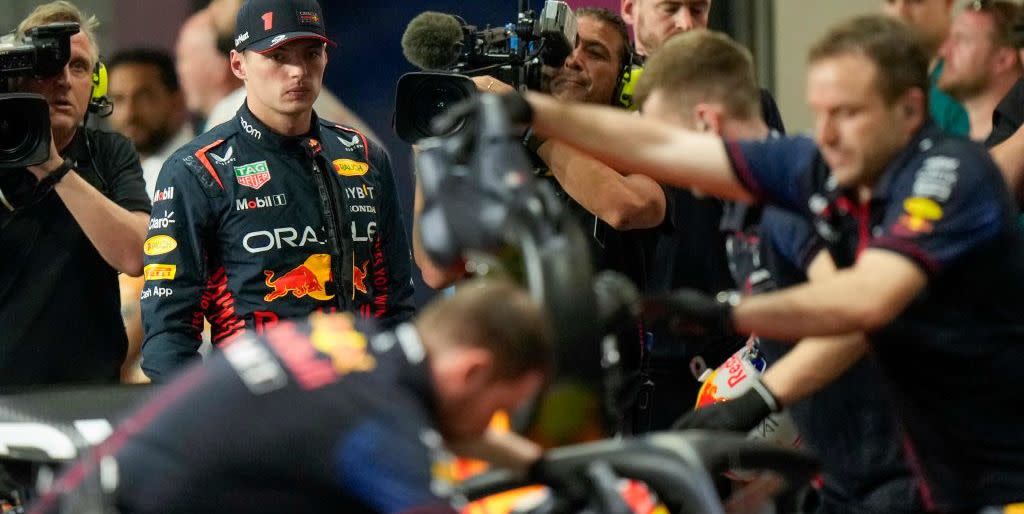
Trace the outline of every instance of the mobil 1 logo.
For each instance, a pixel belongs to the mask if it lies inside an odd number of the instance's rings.
[[[240,198],[236,199],[236,211],[241,211],[254,210],[272,207],[278,207],[287,205],[287,199],[285,193],[252,198]]]

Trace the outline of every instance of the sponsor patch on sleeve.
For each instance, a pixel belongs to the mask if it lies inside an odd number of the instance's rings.
[[[145,280],[174,280],[176,273],[176,265],[156,264],[151,264],[144,267],[144,276]]]
[[[165,235],[156,235],[146,240],[144,244],[144,253],[150,256],[154,256],[166,254],[174,250],[177,246],[176,240],[169,236]]]

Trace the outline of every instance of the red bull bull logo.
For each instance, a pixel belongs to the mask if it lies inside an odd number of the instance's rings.
[[[275,272],[265,270],[265,284],[272,290],[263,298],[267,302],[272,302],[291,293],[297,298],[308,296],[318,300],[329,300],[335,296],[331,294],[327,294],[325,288],[326,283],[331,280],[331,257],[327,254],[313,254],[303,264],[281,275],[275,279]]]
[[[368,290],[365,284],[365,280],[367,275],[368,260],[365,260],[361,268],[354,266],[353,264],[353,272],[352,276],[353,282],[353,300],[355,295],[355,290],[363,294],[368,294]]]

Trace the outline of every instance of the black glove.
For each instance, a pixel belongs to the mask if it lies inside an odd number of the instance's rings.
[[[678,335],[707,336],[727,336],[736,334],[732,314],[733,306],[738,300],[739,296],[730,292],[719,293],[718,297],[711,297],[699,291],[690,289],[682,289],[646,299],[643,303],[643,315],[649,322],[662,320],[668,323],[670,331]]]
[[[673,428],[678,430],[691,429],[701,429],[731,431],[746,433],[754,428],[765,418],[772,413],[781,410],[781,406],[774,396],[760,380],[756,380],[749,391],[732,400],[703,407],[687,413],[674,423]]]

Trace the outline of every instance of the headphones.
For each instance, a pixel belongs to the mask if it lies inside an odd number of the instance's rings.
[[[107,68],[102,61],[97,61],[92,74],[92,87],[90,99],[88,106],[88,112],[101,117],[106,117],[111,114],[114,106],[107,96],[109,83]]]
[[[620,76],[613,93],[612,101],[612,105],[625,108],[632,111],[638,110],[639,106],[635,104],[634,97],[634,91],[637,83],[643,71],[642,58],[636,54],[632,45],[627,42],[626,55]]]

